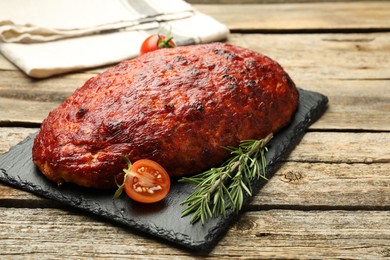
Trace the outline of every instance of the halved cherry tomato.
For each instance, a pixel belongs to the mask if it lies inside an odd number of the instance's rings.
[[[129,171],[131,173],[126,175],[124,184],[124,188],[127,195],[134,200],[139,202],[146,203],[152,203],[160,201],[166,197],[170,189],[170,179],[168,174],[163,167],[156,162],[148,159],[142,159],[135,162],[131,167]]]
[[[168,36],[157,34],[153,34],[149,36],[149,37],[145,39],[141,46],[140,53],[141,55],[146,53],[149,52],[154,51],[161,48],[172,48],[176,47],[176,43],[174,42],[173,37],[170,37],[169,32]]]

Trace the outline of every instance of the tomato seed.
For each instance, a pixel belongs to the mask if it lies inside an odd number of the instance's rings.
[[[158,185],[153,188],[156,190],[162,190],[162,187],[159,185]]]

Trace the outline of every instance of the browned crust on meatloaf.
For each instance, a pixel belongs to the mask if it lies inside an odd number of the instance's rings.
[[[298,92],[293,82],[279,64],[267,57],[249,50],[227,44],[215,43],[210,44],[163,49],[143,55],[135,59],[124,61],[101,74],[90,79],[45,119],[42,124],[40,132],[35,139],[33,150],[33,161],[48,178],[58,183],[71,182],[87,187],[104,188],[115,188],[114,178],[122,174],[122,170],[126,165],[121,156],[128,156],[132,162],[142,158],[153,159],[163,166],[171,176],[190,175],[218,165],[230,156],[223,147],[236,146],[244,139],[260,139],[288,124],[298,104]]]

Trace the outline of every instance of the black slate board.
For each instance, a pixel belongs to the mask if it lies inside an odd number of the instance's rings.
[[[199,222],[193,225],[189,224],[190,216],[181,219],[181,212],[183,208],[180,204],[191,192],[192,184],[179,183],[174,180],[168,197],[162,202],[152,205],[141,204],[131,201],[124,194],[118,199],[112,199],[113,191],[102,191],[77,187],[71,184],[59,188],[53,183],[47,180],[32,163],[31,156],[31,151],[35,134],[28,136],[22,143],[15,146],[7,153],[0,156],[0,181],[44,197],[49,198],[121,224],[134,230],[160,238],[166,241],[193,251],[206,251],[211,249],[225,232],[236,215],[229,212],[227,218],[213,219],[203,225]],[[299,142],[309,125],[325,111],[328,101],[327,97],[321,94],[300,89],[300,105],[290,125],[278,132],[267,146],[269,150],[267,154],[267,176],[271,177],[278,167],[278,162],[286,156],[295,146]],[[265,183],[260,180],[252,184],[255,192]],[[250,198],[245,198],[247,203]]]

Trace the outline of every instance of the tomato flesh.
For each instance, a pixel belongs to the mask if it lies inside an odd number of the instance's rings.
[[[141,46],[140,53],[141,55],[146,53],[149,52],[154,51],[160,48],[171,48],[176,46],[176,44],[173,39],[172,39],[165,43],[166,37],[167,36],[162,35],[154,34],[152,35],[151,35],[145,39]],[[163,45],[161,46],[159,48],[159,45]]]
[[[166,197],[170,189],[170,179],[168,174],[163,167],[156,162],[146,159],[142,159],[137,161],[131,166],[130,170],[131,174],[126,176],[124,188],[127,195],[134,200],[139,202],[146,203],[152,203],[160,201]]]

